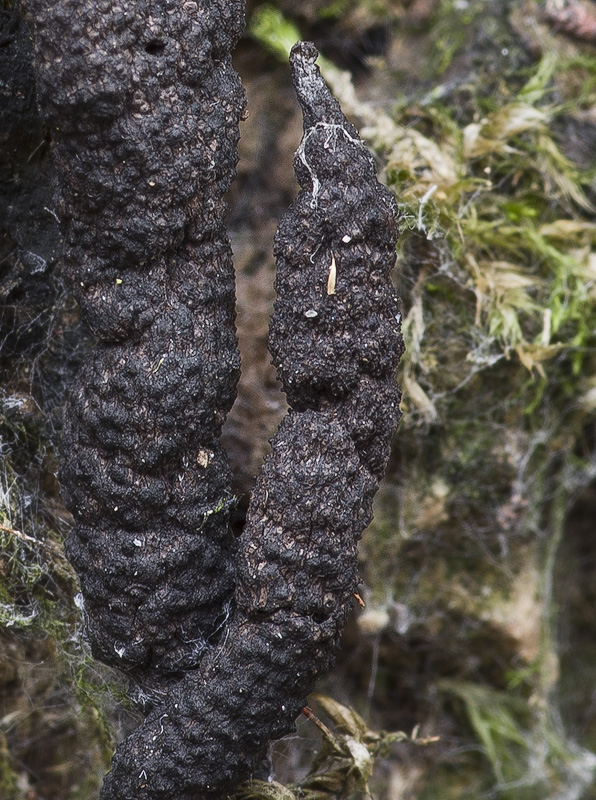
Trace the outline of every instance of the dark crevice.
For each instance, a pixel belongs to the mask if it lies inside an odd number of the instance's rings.
[[[149,55],[156,56],[160,55],[164,52],[166,45],[163,41],[157,40],[153,40],[145,45],[145,50]]]

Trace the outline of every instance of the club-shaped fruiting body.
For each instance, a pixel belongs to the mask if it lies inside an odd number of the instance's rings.
[[[52,132],[58,184],[58,205],[65,229],[65,269],[96,342],[73,387],[65,413],[61,475],[64,497],[76,521],[66,549],[80,576],[88,634],[97,657],[126,671],[148,699],[146,720],[118,748],[102,791],[103,800],[192,800],[221,795],[248,775],[271,739],[289,732],[317,678],[332,664],[357,585],[357,543],[372,514],[372,502],[400,413],[394,372],[403,349],[398,302],[388,274],[396,261],[397,211],[393,195],[377,181],[373,161],[322,80],[313,45],[298,43],[291,57],[294,84],[304,116],[304,136],[294,161],[301,192],[282,219],[275,241],[277,299],[270,329],[270,349],[290,407],[274,438],[252,494],[245,527],[237,544],[229,531],[228,465],[218,437],[234,397],[239,364],[234,327],[234,284],[223,196],[233,176],[244,96],[229,56],[244,23],[242,2],[159,0],[121,4],[116,0],[27,0],[28,16],[34,30],[40,103]]]

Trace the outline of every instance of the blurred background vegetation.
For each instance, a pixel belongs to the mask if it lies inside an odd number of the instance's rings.
[[[396,281],[402,300],[407,351],[400,368],[404,415],[372,523],[361,544],[362,608],[356,604],[337,667],[323,682],[297,732],[272,748],[269,782],[253,781],[237,798],[420,800],[596,800],[596,3],[586,0],[280,0],[248,3],[248,27],[235,58],[248,93],[250,116],[243,126],[237,181],[230,193],[230,229],[238,274],[238,325],[244,364],[238,399],[225,431],[236,477],[239,528],[256,471],[285,407],[266,350],[267,323],[273,297],[272,238],[280,215],[297,192],[291,157],[301,137],[301,121],[289,79],[287,52],[297,38],[310,39],[320,48],[322,72],[376,158],[381,179],[395,191],[402,215]],[[59,231],[52,211],[49,136],[36,115],[29,43],[14,2],[0,2],[0,203],[7,211],[0,223],[1,352],[0,422],[0,797],[7,800],[93,800],[112,750],[133,721],[120,676],[93,662],[81,636],[76,580],[60,548],[70,520],[58,495],[56,451],[64,393],[90,344],[60,278]]]

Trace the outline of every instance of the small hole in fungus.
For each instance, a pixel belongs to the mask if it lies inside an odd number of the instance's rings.
[[[145,47],[145,51],[150,55],[159,55],[164,51],[165,47],[165,43],[161,41],[157,40],[151,40]]]

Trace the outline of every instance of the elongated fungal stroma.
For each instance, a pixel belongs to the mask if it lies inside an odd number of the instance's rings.
[[[238,0],[132,2],[120,5],[116,0],[27,0],[28,17],[34,31],[39,100],[52,131],[60,213],[65,229],[65,268],[97,345],[72,388],[65,414],[61,476],[64,497],[76,521],[66,549],[80,576],[88,633],[95,656],[126,671],[145,703],[146,719],[118,748],[102,791],[102,800],[195,800],[222,795],[248,776],[272,739],[290,731],[318,677],[330,667],[357,590],[357,542],[372,515],[372,500],[387,461],[390,442],[401,412],[394,372],[403,349],[398,303],[389,275],[395,261],[397,214],[394,196],[376,180],[374,163],[319,74],[314,45],[299,43],[291,52],[292,78],[304,116],[304,136],[293,163],[302,190],[281,221],[275,242],[277,298],[270,328],[270,350],[290,406],[256,482],[242,535],[236,543],[229,530],[229,469],[218,436],[234,397],[239,364],[234,327],[234,286],[223,196],[233,176],[244,96],[229,55],[243,27],[244,7]]]

